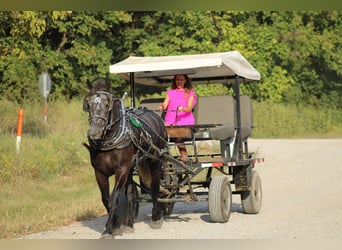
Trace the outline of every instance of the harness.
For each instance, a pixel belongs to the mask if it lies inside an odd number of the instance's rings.
[[[125,108],[123,103],[127,93],[125,93],[121,100],[117,98],[105,91],[98,91],[94,94],[102,94],[109,95],[110,103],[110,108],[107,117],[96,115],[89,117],[89,120],[96,118],[103,119],[107,125],[104,126],[102,133],[102,140],[94,140],[88,136],[88,140],[91,147],[103,151],[108,151],[114,149],[125,149],[133,143],[138,150],[135,158],[137,159],[139,152],[144,156],[155,159],[157,158],[153,155],[153,151],[156,150],[161,154],[165,152],[166,148],[160,149],[154,145],[152,136],[154,135],[165,142],[165,146],[167,144],[165,139],[157,133],[152,124],[146,119],[142,119],[141,116],[143,113],[147,112],[146,108]],[[116,125],[116,129],[111,137],[104,139],[108,133],[113,132],[112,129]],[[114,107],[116,101],[120,102],[118,108]],[[114,110],[118,110],[116,118],[113,114]],[[136,135],[134,129],[139,131],[139,136]],[[150,119],[156,119],[152,115]],[[147,148],[143,147],[147,145]]]
[[[129,136],[132,142],[139,151],[143,153],[143,156],[154,159],[159,159],[151,153],[155,150],[159,152],[159,156],[160,155],[167,151],[168,153],[168,147],[162,149],[158,148],[153,142],[153,135],[160,139],[167,145],[166,140],[157,133],[153,126],[149,121],[145,119],[145,120],[140,118],[140,114],[147,112],[152,112],[154,111],[149,111],[145,108],[137,108],[139,109],[132,108],[128,108],[126,114],[128,119],[132,125],[138,129],[140,133],[138,138],[135,134],[131,128]],[[161,119],[158,117],[149,116],[157,122],[156,119]],[[148,148],[143,148],[143,144],[148,145]]]

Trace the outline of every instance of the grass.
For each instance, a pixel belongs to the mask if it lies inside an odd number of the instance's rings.
[[[88,125],[86,113],[82,112],[82,102],[77,100],[71,101],[58,101],[49,103],[47,123],[44,122],[41,102],[24,103],[24,123],[22,141],[19,154],[16,153],[16,125],[19,106],[5,100],[0,100],[0,112],[1,116],[0,129],[0,181],[1,185],[0,200],[0,238],[13,238],[22,235],[42,231],[53,227],[65,225],[72,222],[100,216],[106,214],[103,206],[90,162],[88,153],[80,143],[86,139],[86,133]],[[312,107],[298,107],[279,104],[254,103],[254,125],[253,138],[341,138],[342,132],[342,114],[341,110],[316,109]]]
[[[253,137],[256,138],[342,138],[342,114],[341,110],[337,109],[318,108],[302,105],[296,106],[292,105],[276,104],[261,103],[253,102],[254,114],[254,124]]]
[[[16,152],[16,138],[15,131],[18,106],[12,105],[6,101],[0,101],[3,121],[0,126],[0,178],[1,188],[0,197],[1,201],[0,206],[0,238],[11,238],[30,233],[38,232],[52,227],[64,225],[75,221],[93,218],[106,213],[102,204],[99,191],[89,159],[89,155],[87,151],[80,143],[86,139],[87,115],[81,111],[81,102],[54,102],[49,105],[47,124],[44,120],[39,103],[32,103],[24,105],[24,120],[22,140],[19,153]]]
[[[62,176],[48,180],[42,180],[38,181],[30,178],[17,178],[17,180],[10,183],[2,183],[2,190],[0,194],[1,203],[0,210],[1,215],[0,220],[0,238],[12,238],[27,234],[49,229],[50,228],[69,224],[73,222],[97,217],[106,214],[100,199],[99,192],[94,178],[92,169],[88,166],[76,171],[69,175]]]

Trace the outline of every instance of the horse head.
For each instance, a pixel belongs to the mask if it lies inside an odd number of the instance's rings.
[[[83,103],[83,110],[89,112],[89,122],[90,126],[88,131],[88,135],[89,139],[94,140],[103,140],[105,135],[107,126],[111,123],[111,119],[113,118],[112,111],[114,103],[117,99],[111,94],[110,85],[110,80],[100,79],[96,81],[94,87],[88,80],[87,83],[88,87],[90,90],[90,92],[84,100]]]

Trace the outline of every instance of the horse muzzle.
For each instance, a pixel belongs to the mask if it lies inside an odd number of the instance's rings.
[[[88,137],[93,140],[101,140],[103,136],[104,132],[105,125],[105,121],[101,119],[92,119],[90,122],[90,126],[88,130]]]

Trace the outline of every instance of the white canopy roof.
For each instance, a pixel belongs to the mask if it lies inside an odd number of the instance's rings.
[[[130,56],[130,57],[109,67],[110,73],[116,74],[127,80],[130,80],[130,73],[135,73],[134,76],[135,83],[153,86],[158,86],[170,84],[170,82],[174,75],[179,74],[188,74],[194,84],[215,83],[224,83],[229,81],[237,75],[247,80],[260,80],[260,73],[237,51],[227,52],[189,55],[169,56],[141,57]]]

